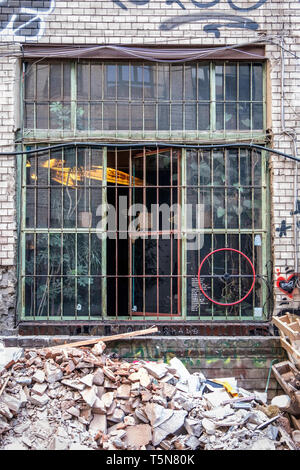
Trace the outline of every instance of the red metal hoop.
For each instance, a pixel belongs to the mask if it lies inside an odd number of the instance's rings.
[[[202,261],[199,267],[198,274],[198,281],[199,287],[204,296],[210,301],[217,305],[224,306],[231,306],[236,305],[240,303],[248,297],[252,291],[254,287],[256,274],[254,266],[250,259],[243,253],[240,251],[235,249],[229,248],[223,248],[212,251],[208,254]],[[249,263],[251,267],[253,275],[253,281],[251,286],[249,290],[245,296],[241,299],[235,302],[231,303],[224,303],[218,302],[212,299],[205,293],[201,284],[200,277],[201,270],[204,263],[209,257],[215,253],[219,252],[222,251],[232,251],[237,253],[243,256]]]

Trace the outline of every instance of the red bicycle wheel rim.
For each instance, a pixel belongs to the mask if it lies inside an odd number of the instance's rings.
[[[229,248],[220,248],[209,253],[202,261],[199,267],[198,274],[198,281],[199,287],[202,293],[208,300],[217,305],[229,307],[229,306],[233,306],[238,304],[242,302],[249,296],[253,289],[254,288],[255,280],[256,275],[254,266],[250,259],[243,253],[240,251],[235,249]],[[253,275],[253,281],[251,286],[249,290],[243,298],[238,300],[238,301],[230,303],[224,303],[218,302],[208,296],[205,292],[202,286],[200,278],[201,268],[202,270],[203,265],[208,258],[212,255],[221,251],[230,251],[235,252],[244,257],[249,263],[251,267]]]

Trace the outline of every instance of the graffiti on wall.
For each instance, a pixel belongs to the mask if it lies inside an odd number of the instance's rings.
[[[300,276],[297,272],[296,274],[293,269],[287,267],[285,271],[285,277],[280,273],[280,269],[278,267],[277,272],[277,284],[276,284],[280,291],[282,292],[288,297],[292,299],[293,298],[295,289],[299,289],[300,285]]]
[[[209,10],[213,7],[220,6],[221,0],[202,1],[194,0],[190,0],[183,2],[183,0],[163,0],[167,8],[174,12],[176,8],[181,12],[187,12],[190,6],[201,10],[201,12],[187,14],[171,17],[161,23],[159,27],[161,31],[169,31],[179,27],[184,24],[201,22],[206,23],[202,29],[207,33],[214,34],[215,37],[220,37],[220,27],[246,29],[256,31],[259,27],[258,23],[249,18],[240,15],[257,9],[263,6],[268,0],[253,0],[246,5],[240,0],[223,0],[231,9],[213,12]],[[55,0],[51,0],[40,2],[34,0],[30,1],[14,0],[13,2],[6,0],[0,0],[0,36],[6,35],[11,36],[17,41],[36,40],[42,37],[45,31],[45,27],[47,18],[55,9]],[[114,5],[122,10],[127,11],[131,7],[151,7],[155,0],[111,0]],[[204,8],[209,11],[203,12]],[[232,14],[228,14],[232,10]]]
[[[296,306],[299,312],[300,304],[300,273],[296,272],[293,268],[287,267],[286,266],[284,275],[282,275],[280,270],[278,267],[276,270],[277,275],[276,286],[279,290],[281,292],[285,295],[280,303],[281,306],[286,306],[286,308],[293,308],[294,311]],[[296,216],[295,224],[295,228],[298,232],[300,228],[300,200],[296,198],[294,210],[290,211],[290,216]],[[287,237],[287,231],[292,229],[292,225],[287,225],[285,220],[282,220],[280,226],[276,228],[276,232],[278,232],[280,237]],[[299,255],[295,251],[294,256]],[[286,310],[282,310],[281,313],[283,314]]]
[[[228,14],[228,10],[224,10],[216,12],[203,12],[203,9],[209,9],[221,3],[220,0],[214,0],[207,2],[201,2],[197,0],[189,0],[190,5],[202,10],[202,12],[200,13],[181,15],[172,17],[161,23],[160,30],[167,31],[175,29],[184,24],[200,22],[207,22],[212,19],[214,21],[205,25],[203,29],[205,32],[214,34],[218,39],[221,35],[220,28],[224,27],[229,28],[234,28],[247,29],[255,31],[259,28],[258,23],[247,17],[237,15],[236,12],[248,12],[259,8],[266,3],[267,0],[260,0],[252,2],[247,7],[244,2],[239,1],[227,0],[227,3],[232,10],[234,10],[235,14]],[[152,5],[153,0],[112,0],[113,3],[123,10],[128,10],[128,7],[133,5],[138,6]],[[165,5],[171,7],[177,6],[182,10],[186,10],[186,6],[179,0],[165,0]]]
[[[0,36],[12,36],[16,41],[36,40],[43,36],[45,31],[46,19],[55,10],[55,0],[50,0],[41,2],[16,0],[13,2],[5,0],[0,0]]]

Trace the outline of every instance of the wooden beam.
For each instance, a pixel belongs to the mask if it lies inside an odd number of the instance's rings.
[[[145,335],[152,334],[158,331],[158,327],[153,327],[144,330],[140,330],[111,336],[106,336],[95,339],[90,339],[88,340],[71,343],[53,346],[54,347],[50,347],[51,349],[58,348],[69,348],[85,346],[92,345],[97,343],[101,341],[104,342],[115,341],[121,339],[128,338]]]

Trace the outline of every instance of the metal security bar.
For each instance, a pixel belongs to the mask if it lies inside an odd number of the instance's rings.
[[[255,150],[241,149],[221,149],[213,151],[167,148],[131,148],[68,148],[24,155],[21,173],[22,186],[21,247],[21,280],[22,318],[28,320],[96,320],[102,318],[112,320],[161,319],[202,320],[265,320],[268,308],[268,218],[265,214],[268,203],[265,154]],[[252,260],[257,275],[254,289],[244,302],[234,306],[222,307],[208,300],[199,289],[197,274],[201,262],[211,251],[228,246],[242,252]],[[217,254],[211,257],[209,265],[205,265],[201,277],[207,293],[217,302],[242,297],[251,282],[251,273],[241,257]],[[225,277],[230,275],[231,283],[224,284]]]
[[[44,61],[36,64],[25,63],[24,122],[27,136],[41,138],[65,137],[85,135],[92,137],[170,139],[216,139],[233,136],[237,138],[245,137],[263,139],[265,126],[264,63],[255,62],[202,62],[178,65],[154,64],[124,61],[120,62],[102,62],[92,61],[66,62]]]

